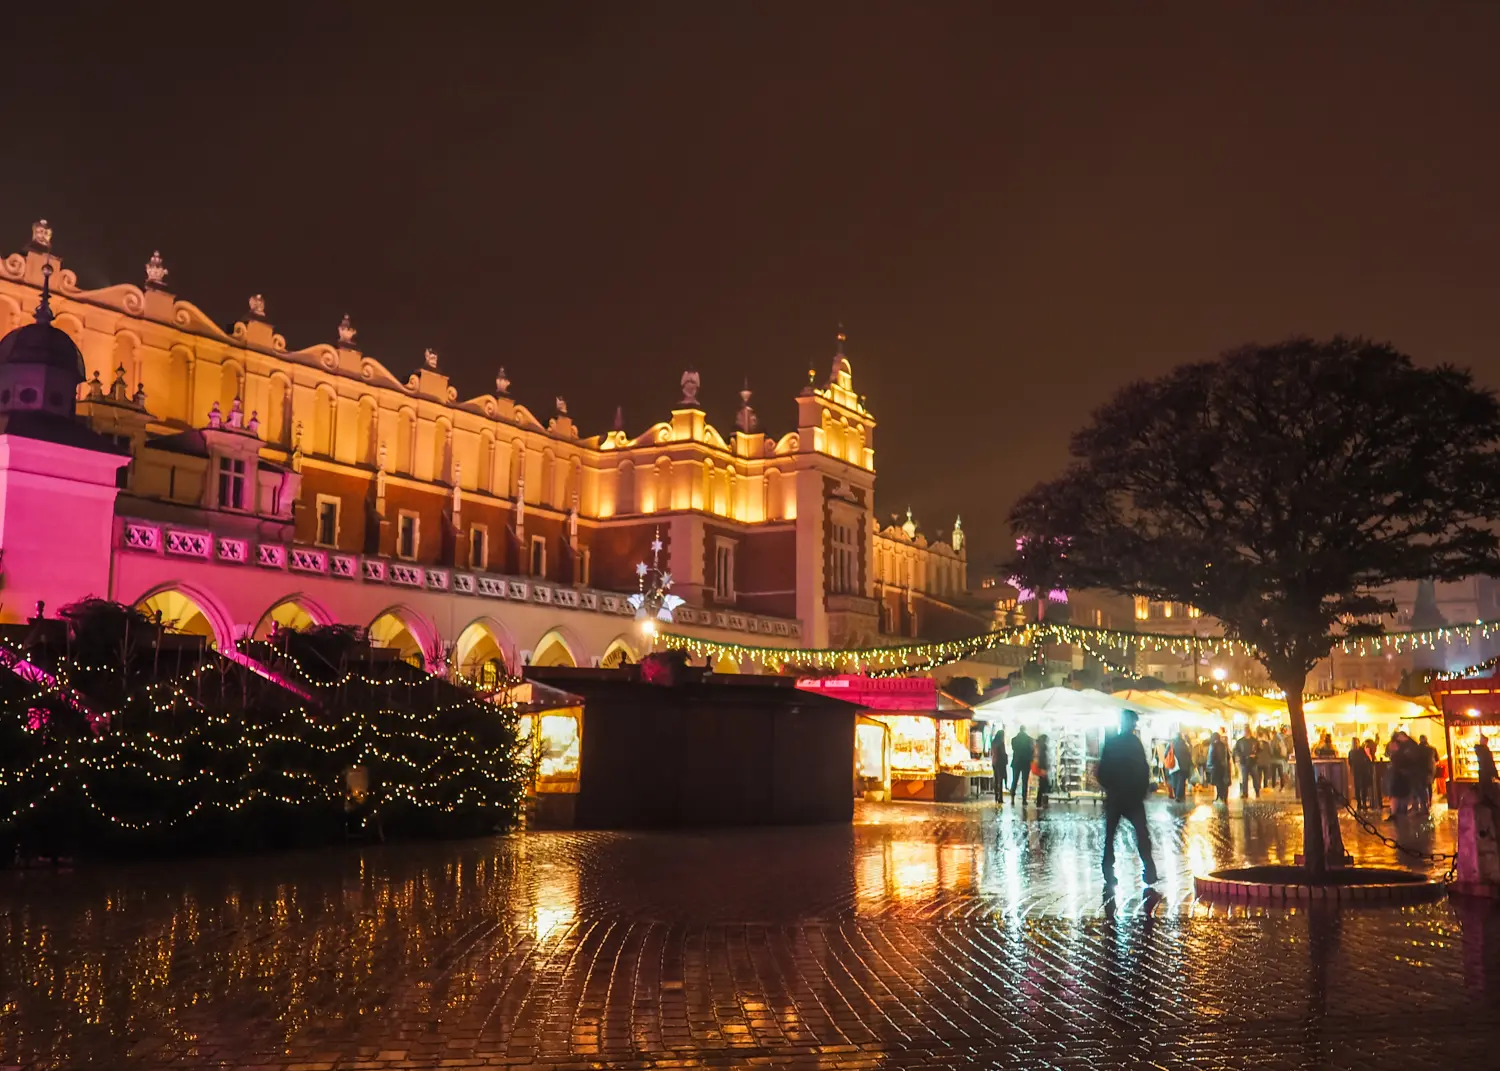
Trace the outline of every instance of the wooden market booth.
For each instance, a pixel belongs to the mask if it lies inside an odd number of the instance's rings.
[[[1481,738],[1500,735],[1500,679],[1493,670],[1482,675],[1431,682],[1431,695],[1442,711],[1448,760],[1447,799],[1450,807],[1456,807],[1478,792],[1478,773],[1475,749]]]
[[[970,741],[973,708],[942,691],[934,679],[922,677],[872,678],[853,674],[798,680],[797,688],[853,703],[859,710],[854,758],[854,793],[866,799],[897,799],[952,802],[968,799],[975,790],[975,783],[991,774],[988,758],[975,758]]]

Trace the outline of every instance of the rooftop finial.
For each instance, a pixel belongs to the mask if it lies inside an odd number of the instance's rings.
[[[683,395],[678,405],[696,408],[698,404],[697,396],[701,382],[699,373],[695,370],[690,369],[683,372],[680,382]]]
[[[348,348],[354,345],[357,332],[352,324],[350,316],[345,313],[337,329],[340,348]]]
[[[502,396],[508,395],[511,381],[507,374],[504,366],[500,366],[498,370],[495,382],[497,395]]]
[[[49,325],[53,322],[54,316],[50,306],[50,280],[53,270],[50,262],[44,264],[42,270],[42,285],[39,303],[35,309],[34,318],[37,324]]]
[[[838,356],[845,356],[846,333],[842,322],[838,323],[836,338],[837,348],[836,352]]]
[[[54,231],[45,218],[32,223],[32,231],[31,246],[38,251],[45,252],[50,251]]]
[[[159,251],[154,251],[145,267],[148,289],[159,289],[164,286],[168,270],[165,266]]]
[[[623,406],[617,404],[616,412],[614,418],[613,431],[624,432]]]
[[[424,359],[425,367],[430,370],[436,371],[438,368],[439,355],[433,348],[426,348],[424,351]]]
[[[736,426],[738,430],[748,435],[757,430],[758,420],[750,403],[752,394],[747,377],[743,388],[739,393],[741,401],[741,407],[736,416]]]
[[[266,305],[265,300],[262,294],[254,294],[248,300],[248,305],[250,316],[255,319],[260,320],[264,319],[266,314]]]

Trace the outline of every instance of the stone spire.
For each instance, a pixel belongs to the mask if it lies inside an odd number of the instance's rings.
[[[50,304],[50,278],[53,272],[52,264],[48,263],[42,267],[42,284],[39,302],[34,313],[34,319],[37,324],[50,325],[55,320]],[[50,241],[50,228],[47,233]],[[45,226],[45,221],[40,222]]]
[[[353,325],[349,314],[345,313],[337,328],[338,342],[339,349],[354,348],[357,331]]]
[[[742,389],[739,393],[741,405],[736,417],[736,427],[741,433],[752,434],[758,429],[758,419],[750,403],[752,394],[747,378]]]
[[[169,272],[165,266],[159,250],[153,252],[145,266],[146,280],[146,288],[150,290],[158,290],[165,288],[165,279]]]

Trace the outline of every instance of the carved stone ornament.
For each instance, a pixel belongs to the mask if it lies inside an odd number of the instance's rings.
[[[354,345],[357,332],[353,326],[349,315],[345,313],[337,329],[339,345],[346,348]]]
[[[438,355],[436,351],[428,347],[424,352],[424,362],[427,369],[435,371],[438,369]]]
[[[568,411],[565,398],[561,396],[557,396],[555,400],[556,411],[559,416],[566,416]]]
[[[496,375],[495,383],[497,395],[508,395],[511,384],[511,380],[507,375],[506,370],[504,366],[500,366]]]
[[[684,406],[694,406],[698,405],[697,396],[700,385],[700,374],[694,370],[688,370],[683,373],[681,380],[682,396],[680,404]]]
[[[41,250],[50,250],[54,231],[45,218],[32,223],[31,243],[34,248]]]
[[[222,414],[219,402],[215,401],[212,405],[208,417],[208,427],[211,429],[219,429],[222,425]]]
[[[151,289],[158,289],[164,286],[168,271],[165,267],[159,251],[154,251],[145,267],[147,283],[147,287]]]
[[[251,316],[262,320],[266,314],[266,304],[263,295],[259,294],[255,294],[249,298],[248,302],[249,312]]]

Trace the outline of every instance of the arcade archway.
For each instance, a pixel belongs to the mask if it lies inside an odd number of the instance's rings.
[[[233,647],[232,630],[204,597],[179,587],[156,590],[136,602],[136,607],[148,616],[159,620],[165,628],[178,633],[206,638],[211,647]]]
[[[553,666],[574,667],[579,665],[575,652],[559,630],[553,629],[544,635],[533,650],[529,664],[540,667]]]
[[[297,631],[329,623],[330,619],[322,609],[299,596],[293,596],[282,600],[271,607],[262,617],[253,634],[255,639],[266,640],[278,629]]]
[[[600,664],[602,668],[615,669],[625,665],[633,664],[639,662],[639,656],[635,649],[622,637],[618,637],[610,643],[601,659]]]
[[[427,652],[422,641],[422,630],[418,621],[404,609],[398,607],[387,610],[375,618],[368,627],[367,634],[372,645],[395,650],[400,659],[420,668],[427,668]]]
[[[503,640],[496,625],[486,619],[479,619],[468,625],[460,635],[454,647],[454,663],[459,676],[482,689],[498,688],[507,677],[507,657]]]

